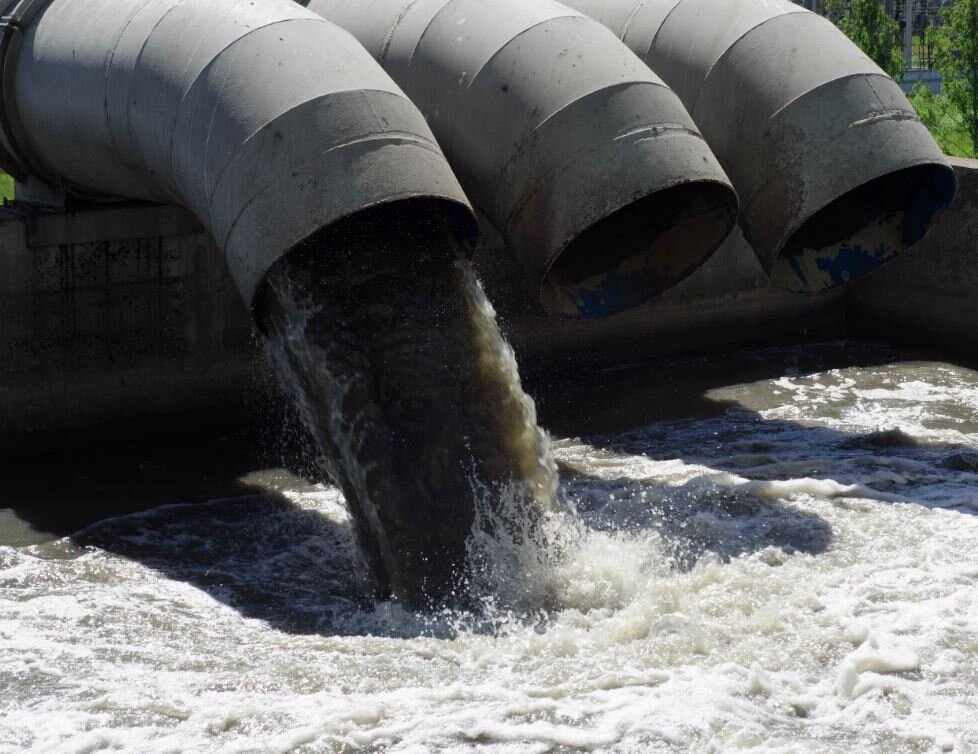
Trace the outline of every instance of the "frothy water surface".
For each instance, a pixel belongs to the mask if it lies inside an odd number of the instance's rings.
[[[390,752],[887,752],[978,752],[978,374],[946,363],[894,359],[877,365],[815,370],[791,367],[802,348],[784,350],[786,368],[774,376],[709,389],[703,399],[727,407],[706,418],[659,421],[626,431],[554,441],[563,474],[561,494],[578,506],[580,521],[553,521],[565,558],[524,576],[550,594],[550,609],[515,614],[488,606],[477,614],[448,611],[427,615],[366,598],[348,516],[338,489],[304,483],[283,472],[255,474],[268,493],[190,506],[169,506],[105,521],[63,540],[0,549],[0,751]]]

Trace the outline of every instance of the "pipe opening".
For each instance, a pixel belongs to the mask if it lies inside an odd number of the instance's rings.
[[[252,303],[256,324],[264,332],[261,314],[262,303],[267,297],[267,282],[276,268],[316,256],[325,256],[325,260],[319,263],[321,267],[327,268],[333,253],[346,253],[355,248],[384,248],[395,254],[406,253],[406,248],[421,248],[418,239],[424,238],[431,249],[439,249],[438,253],[470,258],[478,239],[479,227],[469,207],[451,200],[437,197],[414,197],[369,206],[339,219],[315,231],[283,253],[267,272],[255,292]],[[404,234],[405,242],[399,247],[390,241],[400,234]],[[376,243],[370,247],[371,239]]]
[[[645,302],[675,285],[703,263],[719,246],[729,233],[736,219],[737,196],[730,188],[720,183],[699,182],[684,184],[656,192],[629,204],[593,225],[568,244],[552,263],[541,284],[539,301],[549,314],[588,318],[609,316]]]
[[[775,262],[771,274],[772,283],[784,289],[801,293],[817,292],[848,284],[872,272],[908,249],[924,236],[953,198],[955,187],[954,173],[948,166],[933,164],[911,167],[888,174],[868,182],[841,196],[813,215],[789,238]]]

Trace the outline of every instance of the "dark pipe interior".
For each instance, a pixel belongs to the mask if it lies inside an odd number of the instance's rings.
[[[680,185],[648,195],[618,210],[589,228],[570,243],[554,261],[541,286],[540,301],[547,313],[587,318],[608,316],[638,305],[672,287],[703,263],[725,239],[735,222],[737,201],[734,192],[720,183],[697,182]]]
[[[788,239],[774,265],[771,276],[775,285],[794,292],[810,293],[845,285],[868,274],[905,251],[924,236],[953,198],[955,187],[953,172],[948,166],[932,164],[903,169],[868,182],[841,196],[813,215]]]

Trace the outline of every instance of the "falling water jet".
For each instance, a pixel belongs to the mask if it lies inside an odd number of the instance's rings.
[[[350,506],[360,547],[377,575],[379,589],[413,605],[434,606],[456,600],[470,582],[465,548],[480,508],[480,524],[493,517],[492,527],[512,538],[535,536],[541,520],[556,510],[557,477],[546,434],[537,426],[534,404],[522,390],[512,352],[498,330],[494,313],[467,262],[463,259],[436,205],[420,200],[372,208],[325,228],[274,265],[256,299],[256,314],[278,374],[322,450],[327,473],[342,488]]]

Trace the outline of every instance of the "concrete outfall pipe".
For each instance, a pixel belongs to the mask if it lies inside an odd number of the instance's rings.
[[[362,211],[408,201],[458,227],[461,235],[474,235],[476,224],[464,195],[421,114],[348,32],[287,0],[144,0],[136,4],[127,0],[22,0],[9,6],[6,16],[13,19],[4,48],[3,147],[42,176],[79,191],[180,204],[192,210],[213,235],[246,302],[250,305],[265,273],[273,263],[322,228]]]
[[[547,471],[548,452],[515,376],[505,381],[465,338],[475,326],[449,313],[472,308],[460,300],[459,243],[478,230],[474,214],[421,113],[350,34],[289,0],[101,0],[43,0],[35,15],[22,14],[5,62],[4,119],[18,124],[4,131],[5,149],[33,172],[78,191],[182,204],[194,212],[222,248],[235,283],[266,335],[280,372],[327,458],[324,465],[347,495],[358,537],[381,585],[415,604],[445,599],[462,576],[464,546],[475,515],[469,468],[462,464],[475,454],[484,484],[511,484],[525,492],[526,516],[552,504],[553,490],[534,481]],[[296,320],[283,322],[267,304],[272,295]],[[446,400],[468,421],[445,420]],[[507,422],[518,425],[506,435],[496,430]],[[494,423],[474,420],[491,412]],[[353,262],[375,261],[368,270]]]
[[[952,169],[896,84],[827,20],[787,0],[744,2],[738,0],[566,0],[568,4],[605,24],[677,92],[731,179],[741,199],[740,225],[775,284],[789,290],[812,293],[847,283],[877,268],[918,242],[950,202],[956,189]]]
[[[552,0],[309,0],[306,7],[349,29],[373,54],[424,113],[468,195],[506,239],[523,266],[544,310],[559,315],[595,317],[611,314],[637,304],[672,286],[706,259],[728,235],[736,213],[736,194],[677,96],[598,23]]]

